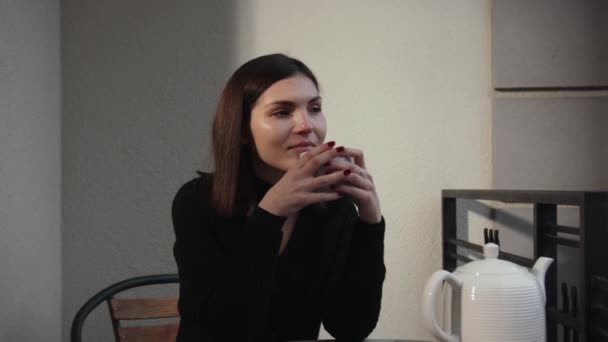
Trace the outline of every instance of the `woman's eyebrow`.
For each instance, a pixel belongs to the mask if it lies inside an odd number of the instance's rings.
[[[291,106],[295,105],[295,102],[286,100],[277,100],[279,101],[274,101],[269,103],[264,106],[267,107],[268,107],[276,105],[283,106]],[[322,100],[321,96],[315,96],[308,101],[308,103],[311,103]]]
[[[309,100],[309,104],[310,103],[322,100],[322,97],[320,96],[316,96]]]
[[[281,100],[277,101],[274,101],[269,103],[264,106],[267,107],[268,107],[276,105],[285,106],[293,106],[294,104],[294,102],[285,100]]]

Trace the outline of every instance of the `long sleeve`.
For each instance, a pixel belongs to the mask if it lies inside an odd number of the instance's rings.
[[[368,224],[357,219],[352,231],[348,248],[344,248],[343,253],[347,253],[343,272],[334,288],[329,292],[328,298],[330,302],[323,318],[323,323],[328,332],[339,341],[362,341],[372,332],[377,323],[380,312],[383,282],[385,278],[386,269],[384,263],[384,242],[385,222],[383,217],[380,223],[374,224]]]
[[[256,206],[251,216],[242,220],[222,218],[214,214],[208,203],[208,185],[199,178],[185,184],[176,194],[172,207],[172,217],[176,239],[174,251],[180,278],[180,292],[179,307],[181,319],[178,341],[219,341],[224,340],[255,341],[264,335],[268,326],[267,315],[274,286],[277,256],[282,236],[281,227],[286,218],[274,215]]]

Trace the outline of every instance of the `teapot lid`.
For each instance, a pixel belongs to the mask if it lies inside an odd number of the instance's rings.
[[[501,274],[524,273],[528,273],[527,269],[514,263],[507,261],[498,259],[499,251],[499,246],[493,243],[488,243],[483,246],[484,259],[473,261],[457,268],[457,271],[465,273],[472,273],[478,275],[492,275]]]

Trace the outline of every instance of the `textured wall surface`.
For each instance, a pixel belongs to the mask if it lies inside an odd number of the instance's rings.
[[[538,0],[534,1],[518,0],[495,0],[493,25],[494,43],[495,83],[498,88],[509,87],[539,87],[608,86],[608,40],[605,39],[608,19],[608,2],[601,0]]]
[[[61,204],[60,109],[61,88],[60,71],[59,1],[0,1],[0,341],[60,341],[61,281],[61,227],[60,208]]]
[[[163,1],[95,1],[63,0],[62,15],[64,82],[63,152],[64,232],[64,298],[63,323],[64,335],[77,309],[89,297],[107,285],[130,276],[176,271],[172,253],[173,234],[170,216],[171,200],[180,185],[195,176],[195,170],[202,168],[208,146],[210,118],[218,95],[229,72],[227,64],[233,59],[233,9],[230,1],[181,1],[176,3]],[[107,341],[112,338],[107,309],[103,306],[94,312],[85,328],[86,341]]]
[[[551,91],[539,92],[521,91],[514,93],[499,93],[494,101],[493,140],[493,173],[494,187],[500,189],[573,190],[608,191],[607,154],[608,138],[605,133],[608,128],[608,99],[606,91]],[[577,1],[525,1],[495,0],[493,36],[496,87],[591,87],[608,84],[607,42],[605,38],[608,9],[606,1],[589,0]],[[501,207],[495,214],[495,227],[501,230],[501,248],[509,252],[532,257],[534,212],[532,205],[508,204]],[[556,263],[558,289],[563,282],[580,288],[581,257],[578,249],[565,246],[558,246]],[[557,206],[557,224],[575,227],[580,227],[579,206]],[[562,307],[560,298],[558,307]]]
[[[309,64],[320,80],[325,112],[328,123],[328,138],[345,145],[364,149],[368,166],[375,179],[387,224],[386,257],[388,272],[380,321],[372,337],[379,338],[430,338],[421,324],[420,305],[423,286],[432,272],[440,268],[441,188],[487,188],[491,186],[491,130],[489,1],[469,1],[465,3],[410,1],[383,1],[379,2],[325,1],[291,2],[260,0],[239,3],[238,60],[243,61],[260,54],[278,51],[294,55]]]
[[[606,131],[608,127],[601,125],[607,114],[608,97],[594,97],[578,98],[542,98],[496,99],[494,103],[494,133],[493,148],[495,187],[502,189],[580,190],[605,190],[606,173],[602,172],[602,165],[606,162],[601,157],[603,149],[607,143]]]
[[[80,304],[95,291],[108,284],[128,276],[176,270],[170,253],[173,239],[169,214],[170,201],[176,190],[206,158],[210,118],[217,96],[229,74],[242,62],[263,53],[283,52],[300,58],[316,72],[321,82],[329,130],[328,138],[366,151],[367,163],[376,180],[388,226],[386,253],[388,271],[382,315],[374,337],[429,338],[420,323],[421,290],[428,276],[440,266],[440,189],[445,188],[488,188],[491,184],[491,134],[489,1],[472,1],[465,3],[410,1],[383,1],[378,3],[310,1],[306,2],[258,1],[238,2],[238,6],[225,1],[164,3],[160,1],[104,2],[66,0],[63,7],[65,103],[64,127],[64,289],[64,329]],[[91,341],[108,340],[106,310],[98,310],[87,328]]]

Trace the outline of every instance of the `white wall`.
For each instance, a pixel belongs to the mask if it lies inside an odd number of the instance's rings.
[[[451,2],[447,1],[305,1],[258,0],[238,3],[238,63],[264,53],[283,52],[299,58],[309,65],[320,79],[328,125],[328,139],[335,139],[339,143],[365,150],[367,164],[375,178],[387,224],[386,253],[388,276],[385,285],[381,320],[372,338],[430,338],[421,325],[420,306],[422,289],[428,276],[440,267],[441,188],[491,188],[491,162],[490,31],[489,27],[490,1]]]
[[[60,341],[61,284],[60,172],[60,99],[61,95],[60,70],[59,0],[41,0],[37,1],[0,1],[0,341]]]
[[[329,137],[344,145],[365,149],[368,166],[376,179],[388,226],[386,256],[388,271],[381,321],[373,337],[429,338],[422,327],[419,312],[422,287],[430,273],[440,268],[440,189],[445,188],[488,188],[491,184],[491,136],[489,0],[454,3],[447,1],[278,1],[184,1],[173,3],[158,1],[97,1],[67,0],[62,2],[65,107],[64,116],[64,304],[64,329],[85,299],[107,284],[128,276],[175,270],[171,252],[173,237],[169,215],[170,202],[178,185],[190,178],[205,158],[209,139],[209,124],[217,96],[231,72],[242,62],[264,53],[284,52],[303,60],[319,75],[329,126]],[[108,340],[107,312],[99,310],[86,329],[90,341]]]

